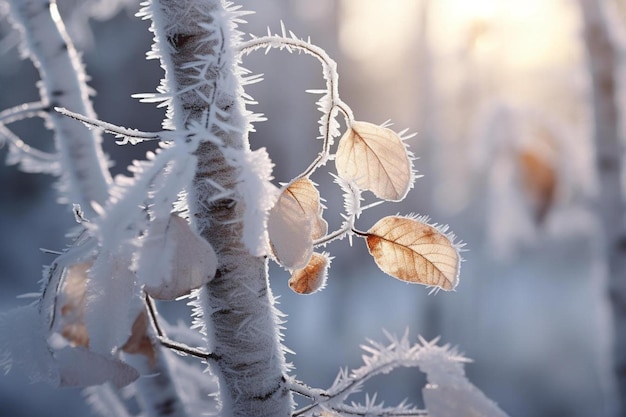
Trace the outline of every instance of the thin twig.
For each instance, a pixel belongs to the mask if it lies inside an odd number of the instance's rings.
[[[164,332],[159,322],[157,309],[153,299],[147,294],[145,294],[145,301],[149,317],[156,333],[156,337],[160,344],[168,348],[184,354],[202,359],[208,362],[212,361],[215,362],[220,359],[219,355],[188,346],[182,343],[177,342],[170,339],[167,336]]]
[[[126,140],[118,141],[118,144],[124,144],[128,143],[135,144],[139,142],[151,140],[160,140],[164,139],[164,133],[171,133],[169,132],[145,132],[134,129],[130,129],[95,119],[90,118],[85,116],[60,107],[55,107],[54,110],[59,113],[79,121],[92,127],[100,128],[106,132],[114,135],[118,138],[123,138]]]
[[[322,64],[323,70],[323,76],[327,83],[326,93],[329,96],[330,106],[327,112],[326,110],[322,118],[322,123],[324,127],[323,142],[322,150],[311,164],[299,175],[295,179],[308,177],[328,160],[332,143],[331,121],[335,118],[338,110],[343,113],[347,126],[351,126],[354,121],[354,116],[352,111],[348,105],[339,98],[336,71],[336,64],[323,49],[306,41],[296,38],[293,34],[288,38],[284,32],[283,36],[275,35],[270,35],[249,40],[239,45],[239,54],[246,55],[258,49],[263,49],[268,50],[272,48],[286,49],[290,52],[294,49],[315,57]]]
[[[59,159],[56,154],[46,153],[30,146],[23,141],[14,133],[2,123],[0,121],[0,143],[2,143],[2,138],[6,139],[17,150],[22,154],[26,155],[43,164],[57,163]]]
[[[17,121],[37,116],[44,116],[50,109],[50,107],[39,101],[37,102],[26,103],[10,108],[6,109],[0,112],[0,123],[7,124],[13,123]]]

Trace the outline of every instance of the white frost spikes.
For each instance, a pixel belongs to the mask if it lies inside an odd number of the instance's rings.
[[[405,197],[413,182],[411,163],[407,150],[400,136],[392,130],[371,123],[355,121],[340,140],[336,154],[336,165],[339,176],[344,179],[353,181],[359,188],[373,192],[379,198],[391,201],[400,201]]]
[[[152,223],[139,254],[137,262],[137,271],[138,279],[145,284],[144,290],[155,299],[166,300],[171,300],[189,293],[192,289],[196,289],[210,281],[215,275],[217,264],[217,256],[209,243],[197,235],[190,227],[187,221],[172,213],[167,219],[155,219]]]
[[[451,238],[436,227],[427,224],[417,219],[394,216],[389,216],[378,221],[366,234],[366,240],[368,248],[380,269],[393,277],[403,281],[437,287],[447,291],[454,289],[458,283],[460,264],[459,246],[454,243]]]

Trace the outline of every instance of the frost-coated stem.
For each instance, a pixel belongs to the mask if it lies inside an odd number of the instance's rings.
[[[327,54],[324,49],[298,38],[291,31],[288,37],[283,24],[282,29],[282,35],[274,35],[270,33],[266,36],[249,40],[241,43],[238,47],[238,51],[242,54],[248,54],[259,49],[265,49],[266,53],[272,48],[285,49],[290,52],[297,51],[313,56],[321,63],[323,76],[326,81],[326,90],[310,91],[325,94],[325,98],[318,102],[323,115],[320,121],[321,126],[320,131],[323,142],[323,148],[316,159],[299,175],[295,179],[309,177],[318,168],[326,163],[330,155],[330,148],[334,141],[334,135],[338,134],[335,119],[340,110],[343,114],[348,127],[354,122],[354,115],[350,107],[339,98],[337,63]]]
[[[622,185],[622,173],[623,143],[619,127],[617,99],[617,82],[616,78],[617,58],[616,50],[608,32],[607,23],[602,13],[602,2],[595,0],[579,0],[584,26],[584,37],[587,49],[592,90],[594,125],[594,135],[600,187],[598,206],[605,239],[605,250],[608,256],[609,284],[608,293],[613,314],[614,334],[614,369],[617,380],[618,398],[621,402],[620,416],[626,416],[626,244],[626,232],[624,228],[624,195]]]
[[[54,0],[9,0],[13,20],[22,33],[29,56],[39,71],[41,78],[41,100],[45,105],[65,107],[94,119],[95,114],[88,96],[89,89],[86,84],[86,77],[78,55],[66,32]],[[71,203],[80,204],[88,218],[93,216],[91,205],[92,200],[101,204],[107,199],[110,178],[105,157],[100,147],[101,137],[96,130],[90,130],[84,126],[62,115],[50,112],[50,121],[55,132],[56,146],[60,153],[63,169],[61,189],[63,197]]]
[[[224,416],[289,416],[292,408],[292,399],[284,378],[286,366],[280,342],[278,313],[273,306],[273,298],[268,285],[265,257],[253,256],[243,242],[243,215],[246,205],[255,205],[256,201],[244,201],[237,189],[239,170],[227,157],[248,151],[247,126],[238,71],[231,44],[236,39],[233,24],[236,13],[219,0],[154,0],[147,10],[152,16],[156,42],[155,48],[166,71],[166,79],[163,85],[166,95],[173,96],[169,106],[170,127],[182,132],[192,123],[200,123],[206,127],[208,138],[201,140],[196,152],[197,168],[188,196],[191,219],[199,232],[215,249],[219,262],[216,275],[200,293],[198,303],[205,321],[209,349],[218,359],[213,369],[220,381],[220,395]]]

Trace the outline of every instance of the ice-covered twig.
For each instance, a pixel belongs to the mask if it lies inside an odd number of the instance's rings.
[[[112,134],[117,138],[122,138],[122,140],[115,142],[121,145],[129,143],[133,145],[144,141],[159,140],[165,140],[166,137],[171,139],[172,132],[143,132],[136,129],[130,129],[122,127],[106,122],[97,119],[93,119],[78,113],[73,112],[61,107],[55,107],[54,110],[59,113],[81,122],[90,127],[102,129],[104,132]]]
[[[367,352],[363,357],[364,365],[350,372],[343,370],[339,373],[332,387],[327,390],[313,389],[295,380],[288,380],[288,387],[294,392],[310,399],[312,403],[295,411],[293,416],[312,416],[324,411],[331,411],[346,416],[370,416],[374,417],[405,416],[434,416],[453,415],[457,417],[479,415],[486,417],[502,417],[507,416],[500,409],[466,379],[462,364],[469,361],[448,346],[437,346],[437,340],[428,342],[422,338],[415,344],[409,343],[407,331],[401,338],[388,334],[389,345],[371,341],[362,348]],[[377,375],[386,374],[400,367],[419,367],[422,372],[426,373],[428,383],[423,390],[427,410],[416,408],[404,401],[394,407],[386,407],[376,401],[376,396],[367,396],[364,404],[346,404],[347,398],[360,390],[367,381]]]
[[[146,307],[153,327],[159,341],[163,346],[182,354],[193,356],[204,360],[208,362],[211,361],[216,361],[220,358],[212,353],[185,345],[185,344],[170,339],[165,333],[159,321],[157,308],[151,297],[146,294],[145,297]]]
[[[340,99],[338,89],[338,76],[336,62],[320,47],[312,44],[309,40],[298,39],[290,30],[288,36],[284,25],[281,25],[282,35],[272,35],[268,28],[268,35],[263,37],[255,37],[238,45],[239,52],[244,56],[256,50],[265,49],[266,53],[273,48],[284,49],[290,52],[297,51],[313,56],[322,64],[323,74],[326,84],[326,90],[310,90],[311,93],[322,93],[323,95],[318,102],[318,107],[322,115],[319,122],[321,137],[323,141],[322,150],[317,157],[297,178],[309,177],[315,170],[326,163],[330,156],[330,149],[339,133],[336,118],[338,111],[342,112],[348,126],[354,121],[354,114],[348,105]]]
[[[334,240],[338,239],[342,239],[347,236],[351,239],[356,219],[360,216],[364,209],[377,205],[377,202],[364,207],[361,206],[362,199],[360,190],[353,182],[347,181],[334,174],[330,174],[336,179],[334,181],[340,186],[343,192],[345,214],[341,214],[344,220],[341,226],[336,230],[318,239],[314,242],[314,246],[324,246]]]
[[[49,110],[49,106],[48,106],[42,102],[32,102],[30,103],[26,103],[4,110],[0,112],[0,122],[6,125],[25,119],[38,116],[41,117],[45,116]]]
[[[7,127],[0,122],[0,145],[7,141],[9,148],[9,152],[7,158],[7,165],[18,164],[24,172],[37,173],[59,174],[61,168],[59,155],[47,153],[31,147],[23,141]]]

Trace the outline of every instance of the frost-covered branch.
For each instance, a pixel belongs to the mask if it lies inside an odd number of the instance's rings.
[[[168,136],[172,136],[172,132],[143,132],[136,129],[129,129],[95,119],[87,117],[78,113],[73,112],[61,107],[56,107],[54,110],[59,113],[81,122],[90,127],[102,129],[104,132],[112,134],[117,138],[123,138],[115,143],[122,145],[129,143],[133,145],[144,141],[159,140],[167,140]]]
[[[0,112],[0,123],[7,125],[14,122],[37,116],[44,117],[49,110],[50,107],[41,102],[33,102],[31,103],[26,103],[4,110]]]
[[[61,166],[58,155],[44,152],[31,147],[23,141],[2,123],[0,123],[0,145],[6,142],[9,150],[6,161],[8,165],[17,164],[24,172],[33,173],[46,173],[55,175],[59,175],[61,171]]]
[[[433,417],[444,416],[462,416],[505,417],[504,413],[465,378],[463,366],[468,360],[448,346],[437,346],[436,341],[428,342],[420,338],[420,343],[411,345],[407,333],[401,338],[387,334],[390,343],[386,345],[372,341],[362,348],[367,352],[363,357],[364,365],[350,372],[343,370],[339,373],[332,387],[327,390],[312,389],[294,380],[289,380],[289,387],[295,392],[311,400],[311,404],[294,412],[293,416],[309,416],[318,415],[325,411],[335,412],[347,416],[429,416]],[[399,367],[417,367],[427,375],[428,385],[423,389],[424,399],[427,410],[419,409],[403,402],[394,407],[386,407],[381,403],[377,403],[376,396],[367,396],[365,404],[346,404],[348,397],[360,391],[368,380],[376,375],[387,374]]]
[[[318,103],[318,107],[322,115],[319,121],[320,127],[320,137],[323,141],[322,150],[317,157],[304,172],[295,178],[302,178],[309,177],[316,169],[324,165],[329,158],[334,139],[339,136],[339,125],[336,120],[339,110],[344,114],[347,126],[354,122],[354,116],[350,107],[339,98],[337,64],[323,49],[313,44],[308,40],[299,39],[293,32],[289,31],[288,37],[284,25],[281,25],[282,35],[272,35],[268,28],[268,35],[263,37],[254,37],[250,40],[241,43],[238,47],[241,54],[249,54],[255,50],[264,49],[267,53],[273,48],[286,50],[290,52],[296,51],[303,52],[316,58],[322,65],[322,71],[326,84],[326,90],[309,90],[309,92],[323,94]]]
[[[41,77],[40,92],[42,105],[66,107],[95,119],[95,114],[88,96],[89,92],[82,63],[66,32],[55,1],[43,0],[9,0],[11,16],[17,28],[21,31],[24,40],[23,47],[39,71]],[[84,127],[59,114],[49,113],[50,121],[55,133],[55,143],[60,155],[60,159],[64,168],[61,181],[62,196],[69,202],[80,204],[89,215],[93,214],[90,202],[102,203],[106,200],[111,179],[108,172],[107,162],[100,147],[101,139],[97,131],[90,131]]]
[[[147,310],[153,327],[156,333],[159,343],[165,347],[185,355],[188,355],[202,359],[208,362],[220,360],[217,356],[211,353],[190,347],[182,343],[170,339],[165,333],[159,321],[158,314],[154,302],[150,296],[146,294],[145,297]]]

